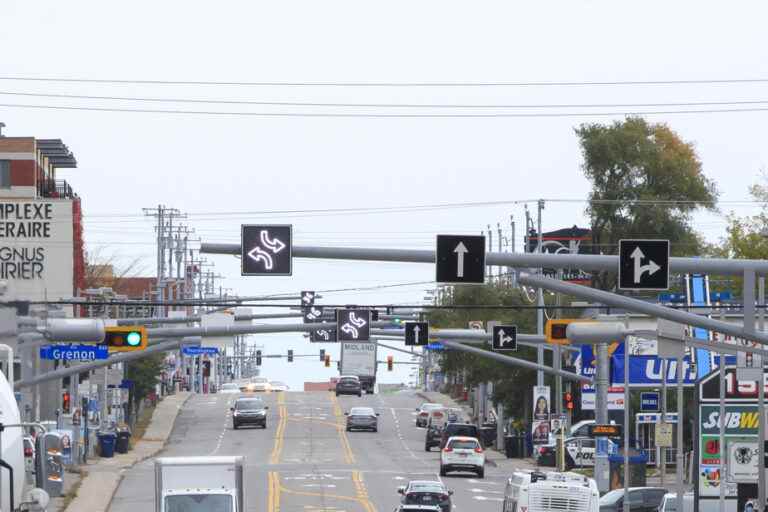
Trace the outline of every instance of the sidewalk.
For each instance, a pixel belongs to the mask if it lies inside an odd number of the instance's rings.
[[[117,454],[112,458],[95,458],[85,466],[81,466],[84,475],[76,496],[70,503],[64,512],[106,512],[113,496],[121,480],[123,471],[142,461],[154,456],[162,450],[172,430],[179,411],[191,394],[187,392],[181,392],[167,397],[160,402],[153,413],[150,423],[144,435],[127,454]]]

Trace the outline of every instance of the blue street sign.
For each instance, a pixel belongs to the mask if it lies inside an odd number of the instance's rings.
[[[106,359],[109,357],[108,347],[104,345],[82,344],[59,344],[55,345],[48,345],[40,347],[40,358],[51,360],[64,360],[87,361]]]
[[[445,346],[442,343],[438,342],[434,342],[426,345],[427,350],[437,350],[435,351],[445,350]]]
[[[182,349],[183,354],[189,356],[212,355],[218,355],[219,351],[218,347],[204,347],[188,346],[184,346]]]
[[[659,410],[660,396],[658,392],[641,392],[640,406],[640,410],[650,412],[657,411]]]

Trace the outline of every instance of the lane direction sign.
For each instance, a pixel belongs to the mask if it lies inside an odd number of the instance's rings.
[[[485,280],[485,258],[486,241],[485,236],[469,235],[437,235],[436,260],[436,281],[441,283],[472,284],[483,284]]]
[[[619,240],[619,290],[669,290],[669,260],[670,244],[669,240]]]
[[[241,275],[245,276],[262,275],[271,275],[290,276],[292,272],[292,225],[257,225],[247,224],[241,226]]]
[[[315,291],[301,291],[301,302],[302,306],[306,307],[314,305],[315,297],[316,294]]]
[[[494,325],[492,333],[493,338],[492,341],[492,347],[494,351],[517,351],[517,325]]]
[[[310,342],[315,343],[332,343],[338,341],[336,333],[336,329],[332,325],[334,324],[329,324],[329,328],[321,330],[315,331],[310,332]]]
[[[303,317],[304,323],[313,323],[321,321],[323,317],[323,308],[320,306],[313,306],[315,305],[303,308]]]
[[[370,335],[371,311],[362,309],[341,309],[337,311],[337,336],[339,341],[369,341]]]
[[[428,344],[429,332],[428,322],[405,322],[405,346],[424,346]]]

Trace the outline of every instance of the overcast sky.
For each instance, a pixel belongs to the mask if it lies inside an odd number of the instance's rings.
[[[79,168],[60,172],[84,200],[87,245],[125,261],[143,257],[145,274],[155,273],[151,223],[141,218],[141,208],[165,204],[189,213],[188,223],[204,241],[238,241],[240,223],[272,220],[294,224],[296,244],[433,248],[435,232],[477,232],[500,221],[508,238],[511,214],[518,222],[518,236],[523,228],[524,204],[379,213],[258,215],[262,211],[407,206],[442,203],[552,199],[584,200],[588,192],[574,129],[581,122],[608,122],[625,112],[684,110],[708,107],[599,107],[606,104],[767,101],[750,107],[768,108],[768,82],[658,86],[396,87],[207,86],[16,81],[0,80],[0,104],[137,109],[293,113],[547,113],[549,117],[462,118],[349,118],[228,116],[40,109],[0,107],[6,135],[62,139],[75,153]],[[764,27],[768,6],[763,2],[563,2],[383,2],[227,2],[135,1],[118,6],[111,2],[2,1],[0,7],[0,75],[6,77],[70,77],[96,79],[237,82],[574,82],[768,78],[768,52]],[[747,189],[768,165],[767,111],[647,115],[649,120],[668,123],[683,139],[694,142],[707,175],[717,183],[724,201],[748,200]],[[210,257],[230,290],[247,295],[308,289],[322,290],[433,280],[432,265],[295,261],[293,278],[241,278],[235,258]],[[357,108],[118,101],[7,95],[11,92],[146,98],[385,104],[599,105],[587,108],[467,109]],[[419,303],[428,284],[372,292],[326,294],[335,303]],[[548,203],[544,215],[544,230],[585,224],[583,202]],[[723,217],[701,215],[696,224],[711,241],[723,235]],[[552,117],[552,114],[618,112],[615,116]],[[744,215],[756,211],[754,205],[723,205]],[[310,367],[288,377],[297,386]],[[302,339],[288,340],[297,349],[305,346]],[[401,371],[386,378],[403,381]]]

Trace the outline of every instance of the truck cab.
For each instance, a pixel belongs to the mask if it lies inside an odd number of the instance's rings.
[[[243,484],[244,456],[202,456],[200,457],[158,457],[155,462],[155,512],[176,512],[193,510],[197,512],[244,512],[244,488]]]

